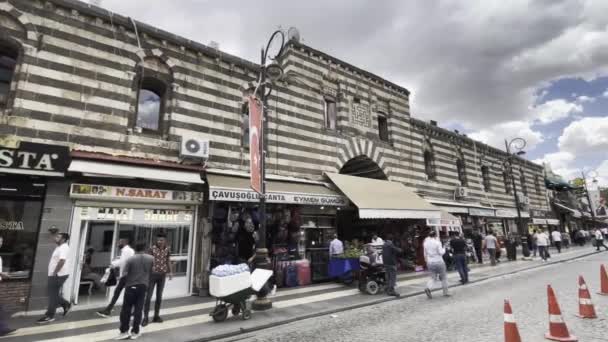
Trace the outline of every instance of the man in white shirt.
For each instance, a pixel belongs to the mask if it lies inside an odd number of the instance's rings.
[[[600,251],[600,247],[602,247],[603,246],[607,251],[608,249],[608,245],[607,247],[604,243],[604,237],[602,231],[598,228],[595,229],[594,234],[596,249],[598,251]]]
[[[124,269],[127,260],[131,257],[135,255],[135,251],[129,246],[129,238],[120,238],[118,244],[120,251],[120,256],[114,259],[111,263],[110,267],[115,269],[119,267],[119,279],[117,284],[114,290],[113,296],[110,302],[107,307],[103,310],[97,312],[97,315],[104,317],[110,317],[112,310],[121,294],[125,286],[126,280],[124,276]]]
[[[560,232],[556,229],[551,233],[551,234],[554,244],[559,253],[561,253],[562,241],[562,237]]]
[[[381,238],[375,233],[372,235],[371,244],[373,246],[383,246],[384,244],[384,240]]]
[[[549,238],[547,234],[543,231],[541,231],[537,236],[537,245],[539,250],[539,254],[543,261],[544,262],[546,262],[548,257]]]
[[[344,247],[342,241],[339,240],[337,234],[333,234],[333,239],[330,243],[329,250],[330,258],[333,258],[341,256],[344,252]]]
[[[445,250],[440,242],[437,238],[437,233],[435,230],[431,230],[428,237],[425,240],[423,244],[424,252],[424,256],[430,276],[431,277],[425,289],[425,293],[429,299],[432,299],[432,292],[436,279],[438,278],[442,281],[443,295],[446,296],[450,296],[448,292],[447,271],[443,256],[445,254]]]
[[[485,249],[487,250],[491,260],[491,266],[496,266],[496,249],[500,247],[498,247],[498,242],[495,236],[494,235],[493,231],[489,231],[487,236],[485,237],[484,242]]]
[[[14,333],[17,329],[10,329],[5,319],[5,314],[2,306],[0,304],[0,337],[7,336]],[[0,256],[0,282],[4,279],[8,278],[7,274],[3,272],[3,266],[2,259]],[[0,236],[0,248],[2,247],[3,243],[3,238],[4,237]]]
[[[55,236],[55,241],[57,246],[54,251],[49,262],[48,269],[48,281],[47,290],[49,303],[44,317],[40,318],[37,322],[39,324],[46,324],[54,321],[57,307],[61,306],[63,309],[63,316],[67,315],[71,308],[71,304],[62,297],[61,290],[70,273],[70,267],[68,258],[70,250],[68,244],[69,234],[65,233],[60,233]]]

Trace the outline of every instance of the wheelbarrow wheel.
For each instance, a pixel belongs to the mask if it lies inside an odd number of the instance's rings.
[[[245,309],[247,310],[243,310],[242,315],[242,319],[245,320],[249,320],[251,318],[252,314],[251,310]]]
[[[228,308],[226,304],[221,304],[215,307],[213,314],[212,312],[212,317],[215,322],[220,322],[225,321],[228,315]]]

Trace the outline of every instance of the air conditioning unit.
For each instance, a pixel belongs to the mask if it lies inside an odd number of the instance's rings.
[[[466,187],[465,187],[459,186],[461,187],[457,187],[455,191],[455,194],[457,198],[463,198],[468,196],[469,189]]]
[[[194,137],[190,136],[182,136],[181,143],[180,153],[180,157],[185,158],[193,158],[208,159],[209,155],[209,141],[207,140]]]

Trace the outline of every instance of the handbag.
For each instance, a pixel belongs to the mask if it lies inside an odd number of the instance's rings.
[[[118,283],[116,272],[117,272],[115,268],[106,268],[106,270],[103,277],[101,278],[101,282],[107,286],[107,287],[114,286]]]

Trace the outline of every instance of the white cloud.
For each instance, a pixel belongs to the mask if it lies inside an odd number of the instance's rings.
[[[548,124],[568,117],[577,113],[582,113],[583,109],[582,105],[564,100],[565,99],[554,99],[556,100],[551,100],[531,108],[535,120],[542,124]],[[582,96],[577,99],[579,99],[585,96]]]
[[[534,162],[540,164],[545,163],[550,165],[552,171],[561,176],[567,180],[575,178],[578,171],[574,164],[576,159],[574,153],[559,151],[561,152],[547,153],[544,157],[534,160]]]
[[[412,90],[412,116],[444,122],[457,118],[461,124],[471,130],[478,130],[500,123],[512,121],[532,121],[534,114],[529,109],[540,89],[557,79],[565,77],[595,77],[606,73],[608,66],[608,12],[608,1],[583,1],[571,0],[549,1],[520,0],[492,2],[488,1],[408,1],[390,0],[379,2],[356,0],[264,1],[264,7],[255,2],[230,0],[218,1],[187,0],[177,1],[156,0],[140,1],[104,0],[103,5],[112,10],[203,43],[218,41],[222,50],[254,61],[258,60],[259,48],[279,25],[298,27],[306,44],[385,77]]]
[[[544,141],[544,138],[541,132],[532,130],[529,122],[521,121],[512,121],[510,122],[500,123],[469,134],[470,138],[483,142],[500,149],[504,151],[505,145],[504,141],[516,138],[522,138],[526,140],[527,144],[525,148],[528,151],[533,149],[540,143]]]
[[[592,103],[596,101],[596,98],[587,96],[586,95],[582,95],[577,98],[577,102],[583,103],[587,102],[591,102]]]
[[[589,155],[595,153],[606,154],[608,151],[608,126],[608,117],[588,117],[580,120],[574,121],[567,126],[558,140],[558,145],[561,151],[565,151],[581,155],[585,154]]]
[[[604,97],[608,98],[608,89],[606,89],[602,95]]]
[[[598,177],[597,176],[598,184],[602,187],[608,187],[608,160],[604,160],[598,167],[596,170]]]

